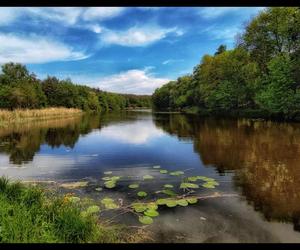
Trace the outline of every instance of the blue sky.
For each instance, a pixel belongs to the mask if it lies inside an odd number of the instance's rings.
[[[14,8],[0,7],[0,64],[12,61],[24,64],[39,77],[43,79],[48,75],[55,76],[61,79],[70,78],[76,83],[83,84],[114,92],[140,94],[150,94],[158,87],[184,74],[191,73],[195,65],[199,63],[203,54],[213,54],[220,44],[225,44],[229,49],[234,46],[236,34],[242,31],[245,24],[263,8],[259,7],[128,7],[38,7]]]

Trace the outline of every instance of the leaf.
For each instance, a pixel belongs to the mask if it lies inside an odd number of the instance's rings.
[[[135,189],[139,187],[139,184],[130,184],[128,187],[132,189]]]
[[[153,176],[149,175],[144,175],[143,178],[145,180],[149,180],[155,178]]]
[[[76,203],[80,201],[80,198],[75,196],[70,197],[68,198],[69,200],[70,201],[74,203]]]
[[[215,181],[208,181],[207,183],[215,186],[219,186],[219,183]]]
[[[147,193],[143,191],[140,191],[136,194],[140,197],[146,197],[147,195]]]
[[[192,188],[199,188],[199,185],[192,183],[181,183],[180,187],[181,189]]]
[[[100,211],[100,207],[96,205],[94,205],[89,207],[88,207],[86,211],[88,215],[89,214],[98,213]]]
[[[102,199],[101,202],[103,204],[115,203],[114,202],[114,200],[110,198],[106,197]]]
[[[147,204],[147,208],[150,209],[154,210],[158,209],[158,207],[156,203],[155,202],[151,202]]]
[[[153,219],[151,217],[147,216],[139,216],[139,221],[143,224],[148,224],[146,225],[151,224],[153,223]]]
[[[115,209],[120,208],[118,207],[120,206],[115,203],[107,203],[106,205],[105,203],[105,208],[108,209]]]
[[[179,199],[181,200],[177,200],[176,203],[181,206],[188,206],[188,201],[185,199]]]
[[[204,187],[207,188],[214,188],[216,187],[212,184],[208,182],[205,183],[201,185]]]
[[[173,171],[175,172],[171,172],[170,175],[177,176],[182,175],[185,173],[182,171]]]
[[[147,209],[144,213],[145,215],[151,217],[155,217],[159,215],[159,214],[156,210],[152,209]]]
[[[163,174],[167,174],[169,172],[166,170],[162,170],[164,169],[160,170],[160,173]]]
[[[158,199],[157,201],[156,199],[156,204],[161,205],[165,205],[168,200],[169,199]]]
[[[173,188],[174,186],[170,184],[165,184],[164,187],[167,188]]]
[[[116,181],[113,181],[112,180],[104,182],[105,187],[108,188],[114,188],[116,185]]]
[[[116,181],[120,179],[122,177],[118,176],[112,176],[111,179],[112,181]]]
[[[166,201],[166,205],[169,207],[175,207],[177,204],[176,200],[172,200],[170,199]]]
[[[104,190],[100,187],[94,189],[97,191],[99,191],[97,192]]]
[[[167,189],[166,190],[162,190],[163,193],[168,195],[171,196],[176,196],[177,195],[174,191]]]
[[[196,198],[190,197],[192,198],[187,198],[185,199],[189,202],[187,203],[193,204],[197,203],[198,199]]]
[[[107,181],[111,180],[111,177],[103,177],[102,180]]]
[[[143,203],[134,203],[130,205],[132,206],[131,207],[137,212],[144,212],[148,207]]]
[[[188,177],[187,180],[193,182],[197,181],[198,179],[198,177],[196,176],[190,176],[192,177]]]
[[[161,167],[157,165],[158,166],[153,166],[154,169],[158,169],[161,168]]]
[[[112,174],[112,171],[108,171],[104,172],[105,175],[109,175]]]

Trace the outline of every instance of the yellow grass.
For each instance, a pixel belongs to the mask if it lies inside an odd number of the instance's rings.
[[[79,109],[56,107],[58,108],[31,109],[17,109],[12,111],[6,110],[0,110],[0,126],[3,126],[7,125],[11,123],[17,123],[26,121],[30,120],[41,119],[47,119],[57,117],[64,117],[82,114],[84,112],[83,111]]]

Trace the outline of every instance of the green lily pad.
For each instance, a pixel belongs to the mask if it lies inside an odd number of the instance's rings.
[[[193,182],[197,181],[198,179],[198,177],[196,176],[190,176],[192,177],[188,177],[187,180]]]
[[[120,179],[122,177],[118,176],[112,176],[111,179],[112,181],[116,181]]]
[[[198,199],[197,198],[189,197],[191,198],[187,198],[185,199],[189,202],[187,203],[193,204],[197,203]]]
[[[199,179],[200,180],[204,180],[204,181],[208,178],[204,176],[196,176],[198,180]]]
[[[181,206],[188,206],[188,201],[185,199],[179,199],[181,200],[177,200],[176,203]]]
[[[130,184],[128,187],[132,189],[135,189],[139,187],[139,184]]]
[[[156,210],[152,209],[147,209],[144,213],[145,215],[151,217],[155,217],[159,215],[159,214]]]
[[[149,208],[143,203],[134,203],[130,205],[132,206],[131,207],[137,212],[143,212]]]
[[[172,200],[170,199],[166,201],[166,205],[169,207],[175,207],[177,204],[176,200]]]
[[[69,200],[74,203],[76,203],[80,201],[81,199],[79,197],[73,196],[68,198],[70,199]]]
[[[105,187],[108,188],[114,188],[116,185],[116,181],[113,181],[112,180],[104,182]]]
[[[145,180],[149,180],[155,178],[153,176],[149,175],[144,175],[143,178]]]
[[[103,204],[113,203],[115,201],[113,199],[106,197],[102,199],[101,202]]]
[[[102,180],[107,181],[111,180],[111,177],[103,177]]]
[[[168,171],[163,169],[159,171],[161,172],[159,173],[163,174],[167,174],[168,172]]]
[[[155,202],[151,202],[147,204],[147,208],[150,209],[154,210],[158,209],[158,207],[156,203]]]
[[[146,225],[151,224],[153,223],[153,219],[151,217],[147,216],[139,216],[139,221],[143,224],[148,224]]]
[[[204,187],[207,188],[214,188],[216,187],[212,184],[208,182],[205,183],[201,185]]]
[[[108,171],[104,172],[105,175],[109,175],[112,174],[112,171]]]
[[[94,189],[99,192],[103,190],[101,187],[99,187],[97,188]]]
[[[182,175],[185,173],[182,171],[172,171],[174,172],[170,172],[170,175],[177,176]]]
[[[165,184],[164,187],[167,188],[173,188],[174,186],[170,184]]]
[[[140,197],[146,197],[147,195],[147,193],[143,191],[140,191],[136,194]]]
[[[219,183],[215,181],[207,181],[207,183],[215,186],[219,186]]]
[[[98,213],[100,211],[100,207],[96,205],[91,205],[93,206],[88,207],[86,211],[88,214]]]
[[[161,167],[157,165],[158,166],[153,166],[154,169],[158,169],[161,168]]]
[[[115,203],[107,203],[106,205],[105,203],[105,208],[108,209],[115,209],[119,208],[119,205]]]
[[[166,189],[161,192],[170,196],[176,196],[177,194],[173,191],[169,189]]]
[[[169,199],[157,199],[156,202],[156,204],[161,205],[165,205],[168,200]]]
[[[192,188],[199,188],[199,185],[192,183],[181,183],[180,187],[181,189]]]

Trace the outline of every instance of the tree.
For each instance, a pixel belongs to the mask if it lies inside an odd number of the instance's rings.
[[[218,55],[226,51],[226,45],[220,45],[214,55]]]

